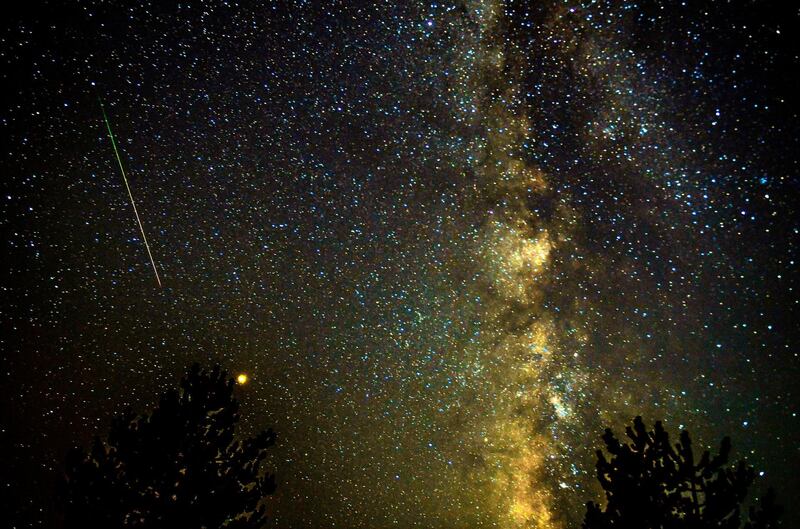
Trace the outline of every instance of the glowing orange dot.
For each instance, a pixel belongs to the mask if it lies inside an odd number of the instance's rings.
[[[247,374],[243,373],[240,373],[236,378],[238,384],[243,385],[247,383],[249,378]]]

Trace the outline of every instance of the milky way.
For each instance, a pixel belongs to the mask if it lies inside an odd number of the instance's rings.
[[[800,493],[798,478],[797,318],[797,47],[791,38],[799,14],[756,3],[654,6],[627,2],[282,2],[263,5],[88,2],[72,7],[32,6],[3,22],[3,82],[8,93],[2,115],[3,223],[8,260],[3,285],[2,438],[12,448],[1,478],[20,525],[50,524],[53,508],[49,492],[66,449],[106,430],[112,415],[127,405],[146,410],[191,362],[220,363],[250,380],[237,388],[246,432],[271,425],[280,439],[270,458],[280,486],[269,502],[273,527],[563,528],[579,526],[586,500],[598,498],[593,459],[604,427],[620,428],[638,414],[673,431],[687,427],[704,447],[732,435],[736,457],[746,457],[759,473],[757,488],[774,485],[784,499]],[[97,107],[98,96],[105,104],[164,285],[158,289]]]

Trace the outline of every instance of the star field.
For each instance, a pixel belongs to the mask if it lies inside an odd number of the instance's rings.
[[[3,177],[0,211],[6,256],[2,289],[2,440],[11,449],[2,471],[4,505],[21,526],[50,526],[53,514],[49,491],[66,449],[106,430],[112,415],[128,405],[143,411],[194,362],[220,362],[234,375],[248,375],[236,389],[246,431],[272,426],[279,436],[270,460],[279,488],[269,502],[274,527],[562,528],[579,526],[586,501],[599,497],[593,466],[603,427],[620,428],[636,415],[663,420],[671,432],[686,427],[703,446],[731,435],[736,457],[746,457],[760,474],[757,487],[774,486],[794,521],[791,499],[798,495],[798,255],[797,11],[761,2],[669,3],[478,0],[463,2],[297,2],[261,3],[84,2],[67,7],[35,2],[3,22],[0,47],[5,103],[0,114]],[[164,288],[158,288],[103,122],[98,97],[108,114]]]

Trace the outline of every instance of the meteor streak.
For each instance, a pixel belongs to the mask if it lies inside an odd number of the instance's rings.
[[[130,200],[151,264],[159,287],[162,286],[156,265],[148,242],[145,233],[129,184],[121,159],[108,117],[101,99],[100,105],[103,116],[114,151]]]

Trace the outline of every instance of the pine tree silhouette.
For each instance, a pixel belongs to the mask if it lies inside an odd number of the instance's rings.
[[[233,382],[218,365],[208,372],[195,363],[180,383],[180,391],[172,390],[165,392],[153,414],[137,416],[129,409],[114,419],[106,443],[96,437],[89,453],[80,448],[73,449],[67,456],[65,476],[60,486],[65,528],[142,528],[215,528],[246,529],[262,527],[266,516],[261,500],[275,489],[274,476],[260,471],[267,448],[273,445],[275,437],[271,429],[241,441],[235,439],[238,404],[233,397]]]
[[[730,438],[725,437],[721,444],[719,454],[713,457],[706,450],[696,462],[688,432],[684,431],[680,434],[680,441],[672,446],[661,422],[656,422],[653,431],[647,431],[641,417],[636,417],[632,427],[626,427],[626,433],[631,442],[625,444],[619,441],[610,429],[606,429],[603,439],[611,458],[607,459],[602,450],[598,450],[597,473],[606,497],[605,511],[593,502],[588,502],[583,529],[639,528],[644,529],[738,529],[742,526],[741,506],[755,477],[754,469],[742,461],[731,467],[727,466],[731,448]],[[760,509],[751,508],[743,527],[747,529],[770,529],[779,526],[780,508],[775,505],[771,489],[762,500]]]

